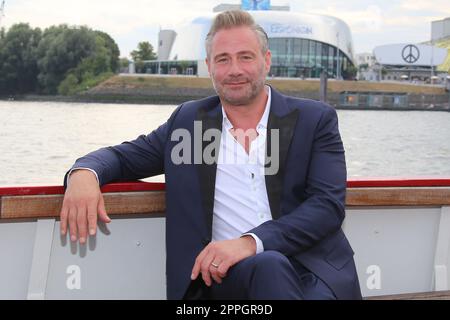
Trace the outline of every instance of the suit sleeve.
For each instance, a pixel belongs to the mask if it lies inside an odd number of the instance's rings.
[[[250,231],[255,234],[262,240],[265,250],[276,250],[288,256],[297,254],[310,248],[329,235],[340,229],[345,216],[346,172],[345,158],[343,145],[338,128],[338,121],[336,111],[332,108],[327,108],[319,121],[315,131],[309,168],[307,176],[307,183],[303,202],[291,212],[275,220],[268,221]]]
[[[93,170],[97,173],[100,186],[115,180],[131,180],[140,179],[164,173],[164,151],[166,142],[169,137],[171,126],[181,106],[180,105],[172,114],[168,121],[149,134],[140,136],[135,140],[125,142],[119,145],[103,148],[90,153],[83,157],[77,159],[73,167],[65,174],[64,183],[66,187],[68,173],[74,169],[79,168],[88,168]]]

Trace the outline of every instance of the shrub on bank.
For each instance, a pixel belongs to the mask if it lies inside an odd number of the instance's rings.
[[[108,34],[85,27],[62,25],[49,27],[42,32],[39,28],[33,29],[27,24],[15,24],[6,32],[0,32],[0,95],[23,94],[39,93],[52,95],[58,93],[73,94],[70,92],[78,92],[84,88],[92,86],[117,72],[119,68],[119,57],[120,53],[117,44]]]

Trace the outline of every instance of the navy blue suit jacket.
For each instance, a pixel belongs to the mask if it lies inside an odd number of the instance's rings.
[[[249,231],[255,234],[262,240],[265,250],[275,250],[299,262],[327,283],[339,299],[360,299],[361,295],[352,250],[341,228],[345,214],[346,168],[343,145],[339,134],[337,115],[333,108],[320,102],[284,96],[273,89],[268,125],[267,145],[270,150],[271,129],[278,129],[281,142],[279,150],[280,167],[276,175],[266,175],[266,186],[273,220],[264,223]],[[185,128],[194,136],[194,121],[201,121],[202,127],[200,134],[211,128],[222,129],[222,113],[219,97],[213,96],[201,100],[186,102],[176,109],[167,122],[146,136],[142,135],[135,140],[117,146],[100,149],[77,160],[73,167],[87,167],[96,171],[101,185],[116,180],[127,179],[137,179],[165,173],[166,187],[167,295],[169,299],[182,299],[191,282],[190,277],[196,256],[211,240],[212,221],[216,171],[216,163],[193,163],[176,164],[171,161],[171,151],[180,141],[172,141],[171,134],[175,129]],[[206,141],[200,144],[204,148],[212,142]],[[211,141],[217,146],[220,141]]]

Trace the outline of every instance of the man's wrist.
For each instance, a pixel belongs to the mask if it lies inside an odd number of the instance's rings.
[[[255,239],[249,234],[244,234],[246,235],[242,235],[241,238],[242,239],[245,241],[246,245],[247,249],[248,248],[252,255],[255,255],[257,252],[257,243]]]
[[[93,169],[87,168],[73,168],[69,173],[67,177],[67,185],[68,185],[70,177],[76,172],[78,171],[83,172],[91,172],[95,177],[98,183],[99,183],[99,179],[97,174]]]
[[[241,236],[241,237],[248,236],[252,237],[254,239],[256,247],[255,246],[255,254],[258,254],[264,251],[264,247],[262,242],[256,234],[252,233],[246,233]]]

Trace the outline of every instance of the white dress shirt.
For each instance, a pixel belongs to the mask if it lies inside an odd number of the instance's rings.
[[[250,235],[255,239],[257,248],[256,253],[264,251],[263,243],[255,234],[245,233],[264,222],[272,219],[265,182],[264,168],[267,127],[271,101],[271,88],[266,86],[268,97],[263,115],[256,128],[258,136],[251,142],[248,155],[243,146],[233,137],[229,130],[233,128],[222,106],[223,120],[222,131],[216,176],[213,217],[212,232],[212,241],[216,241],[239,238],[244,235]]]

